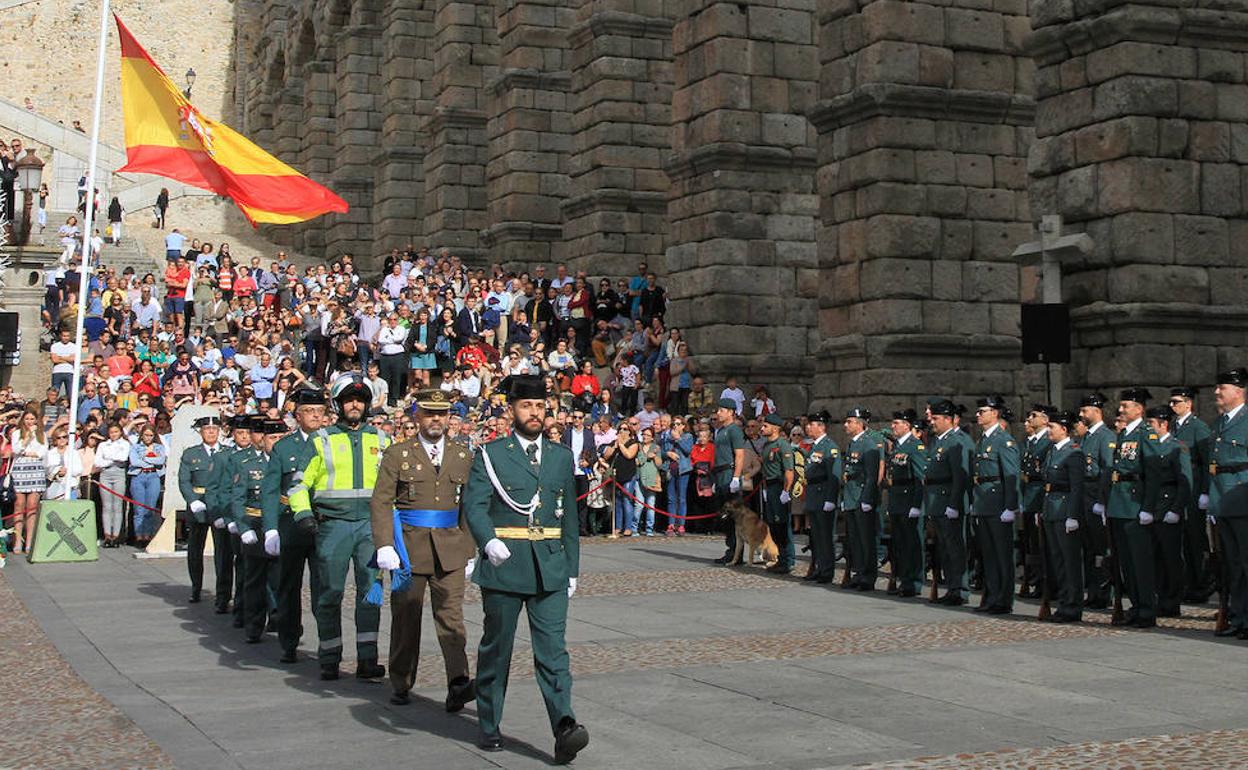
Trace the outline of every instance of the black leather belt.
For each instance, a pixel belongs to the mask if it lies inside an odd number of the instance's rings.
[[[1240,464],[1234,464],[1226,465],[1218,464],[1211,466],[1211,469],[1215,475],[1219,473],[1238,473],[1248,470],[1248,463],[1242,463]]]
[[[1046,493],[1055,492],[1071,492],[1069,484],[1057,484],[1049,483],[1044,485]]]
[[[1139,481],[1139,475],[1134,473],[1122,473],[1114,471],[1112,476],[1112,480],[1114,483]]]
[[[992,482],[1001,480],[1001,476],[974,476],[974,483],[978,484]]]

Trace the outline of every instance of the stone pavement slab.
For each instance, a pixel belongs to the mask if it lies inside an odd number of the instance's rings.
[[[956,767],[956,756],[970,756],[968,767],[1080,767],[1065,750],[1084,745],[1078,756],[1105,757],[1105,742],[1141,740],[1176,759],[1165,767],[1214,767],[1186,763],[1214,732],[1248,725],[1248,644],[1213,639],[1205,610],[1164,629],[1144,633],[1111,628],[1099,616],[1080,626],[1041,624],[1024,617],[994,617],[771,576],[756,568],[731,570],[708,565],[721,546],[710,538],[588,542],[583,550],[583,590],[572,602],[568,631],[577,717],[591,729],[591,745],[575,766],[616,770],[791,769],[842,767]],[[412,706],[390,706],[387,685],[354,680],[352,645],[348,641],[343,680],[325,684],[316,677],[314,620],[307,613],[300,663],[280,666],[275,641],[248,646],[226,616],[213,615],[211,599],[189,606],[184,563],[174,560],[135,561],[124,551],[105,551],[98,564],[34,565],[11,562],[6,576],[80,677],[148,735],[147,748],[180,768],[291,768],[413,765],[443,770],[548,767],[551,733],[533,676],[523,621],[503,724],[509,751],[488,755],[476,749],[474,708],[449,716],[441,708],[445,679],[436,640],[428,633]],[[471,658],[481,631],[480,603],[470,599],[465,608]],[[389,611],[383,611],[381,649],[388,646]],[[105,755],[90,767],[128,766]],[[1019,603],[1019,613],[1034,612],[1034,604]],[[343,635],[354,635],[347,612]]]

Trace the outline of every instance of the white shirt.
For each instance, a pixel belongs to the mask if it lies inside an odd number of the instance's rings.
[[[541,438],[535,439],[528,439],[518,434],[516,436],[519,442],[523,452],[527,455],[529,446],[535,444],[537,445],[537,451],[536,460],[539,466],[540,466],[542,454],[542,445]]]
[[[418,434],[419,441],[427,454],[436,466],[440,467],[445,457],[445,436],[441,437],[435,442],[430,442],[422,435]]]
[[[1055,450],[1060,450],[1072,440],[1068,437],[1053,445]]]
[[[475,398],[480,396],[481,390],[481,381],[479,377],[474,374],[463,378],[459,381],[459,389],[462,395],[468,398]]]
[[[954,428],[950,428],[938,436],[938,440],[943,440],[947,436],[954,431]]]
[[[96,449],[94,465],[96,469],[102,469],[126,465],[128,461],[131,445],[124,437],[116,440],[106,440],[100,443]]]
[[[912,434],[907,433],[896,439],[896,446],[900,447],[908,440],[912,437]]]
[[[377,341],[382,355],[389,355],[400,354],[404,352],[403,344],[408,334],[408,329],[398,324],[392,328],[387,325],[379,330],[377,334]]]
[[[733,400],[737,405],[735,412],[741,415],[745,397],[744,392],[739,388],[730,389],[725,387],[721,392],[719,398],[725,398]]]
[[[1226,421],[1228,422],[1234,419],[1235,417],[1240,411],[1243,408],[1244,404],[1240,404],[1231,410],[1225,413]]]
[[[983,438],[989,438],[998,428],[1000,426],[995,424],[990,427],[984,430],[983,434]]]
[[[1088,428],[1088,433],[1090,434],[1094,433],[1105,424],[1102,422],[1098,422]]]
[[[1130,433],[1136,429],[1140,424],[1142,422],[1142,418],[1137,418],[1126,426],[1124,429],[1124,434]]]
[[[865,431],[860,431],[860,432],[851,438],[851,443],[854,441],[858,440],[859,438],[865,434]]]
[[[73,357],[77,348],[73,342],[62,342],[58,341],[51,344],[50,353],[59,356]],[[74,368],[72,361],[68,363],[58,363],[54,364],[52,369],[53,373],[72,373]]]
[[[584,448],[584,430],[573,427],[570,430],[570,448],[573,454],[574,475],[585,475],[580,463],[580,458]]]

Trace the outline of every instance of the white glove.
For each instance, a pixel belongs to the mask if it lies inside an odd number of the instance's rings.
[[[576,577],[570,577],[568,586],[567,593],[569,600],[574,595],[577,589],[577,582],[578,582]]]
[[[231,521],[227,525],[227,529],[230,534],[239,534],[236,522]]]
[[[1067,534],[1073,533],[1079,529],[1079,523],[1077,519],[1071,518],[1067,518],[1065,521],[1065,530]]]
[[[213,521],[213,526],[218,529],[226,529],[226,523],[224,518],[219,517]]]
[[[921,514],[920,508],[915,507],[911,507],[908,512],[908,518],[913,519],[919,518]]]
[[[475,567],[475,559],[468,559],[465,569],[465,579],[470,579]]]
[[[1201,510],[1207,510],[1209,506],[1209,498],[1208,494],[1201,494],[1198,499],[1198,508]]]
[[[823,504],[823,512],[832,512],[836,510],[836,503],[829,501]]]
[[[741,479],[738,477],[733,477],[730,482],[729,487],[729,492],[734,494],[740,491],[741,485]]]
[[[1015,512],[1007,509],[1002,512],[1000,516],[1000,521],[1004,523],[1013,523],[1015,520]]]
[[[959,514],[955,508],[951,507],[947,507],[945,510],[945,514],[948,519],[955,520],[958,518]]]
[[[201,513],[206,510],[206,506],[204,502],[199,500],[190,502],[189,509],[192,513]]]
[[[277,557],[280,552],[280,536],[277,530],[271,529],[264,532],[264,549],[267,555],[273,557]]]
[[[1207,514],[1206,517],[1208,523],[1212,525],[1216,525],[1217,523],[1215,515],[1211,514]]]
[[[1093,513],[1099,516],[1104,517],[1105,513],[1105,506],[1100,503],[1095,503],[1092,507]]]
[[[1139,521],[1141,525],[1150,525],[1154,522],[1154,518],[1152,514],[1146,511],[1140,511],[1138,517]]]
[[[867,503],[860,503],[860,507],[863,512],[869,512],[872,510],[872,506]]]
[[[253,545],[258,542],[259,538],[254,529],[249,529],[241,534],[240,539],[243,544],[248,545]]]
[[[376,561],[379,569],[394,570],[401,568],[401,560],[395,549],[391,546],[383,546],[377,550]]]
[[[484,548],[484,553],[491,565],[497,567],[511,557],[511,552],[499,538],[495,538],[488,541]]]
[[[1180,518],[1178,514],[1172,511],[1167,511],[1163,518],[1164,523],[1173,525],[1180,522]]]
[[[782,490],[779,497],[780,504],[788,504],[791,500],[791,496],[789,492]]]

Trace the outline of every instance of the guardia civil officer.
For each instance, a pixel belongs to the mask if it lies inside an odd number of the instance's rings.
[[[237,462],[250,454],[253,446],[251,426],[254,416],[236,415],[231,421],[231,439],[234,447],[227,452],[225,459],[219,466],[212,487],[211,499],[219,502],[213,527],[226,529],[230,542],[228,558],[232,563],[232,574],[234,583],[233,627],[244,628],[245,603],[244,599],[245,563],[240,535],[233,508],[234,480],[238,471]],[[222,613],[222,606],[218,597],[217,613]]]
[[[1020,506],[1022,514],[1021,547],[1023,558],[1023,578],[1019,593],[1019,598],[1034,598],[1038,596],[1040,557],[1040,551],[1037,521],[1044,505],[1045,495],[1045,483],[1044,479],[1045,457],[1051,446],[1048,427],[1048,413],[1057,410],[1047,405],[1037,403],[1032,405],[1025,419],[1027,438],[1023,443],[1020,462]]]
[[[319,576],[315,568],[315,535],[295,527],[289,497],[294,487],[302,481],[302,474],[314,451],[311,439],[320,434],[326,408],[326,398],[323,390],[305,387],[295,391],[291,398],[295,406],[296,429],[276,442],[272,449],[262,486],[264,547],[268,556],[277,558],[277,585],[276,596],[278,641],[282,651],[280,660],[284,663],[296,663],[298,645],[303,633],[302,621],[303,613],[302,592],[305,564],[309,575],[311,603],[315,607],[320,591]]]
[[[214,553],[229,553],[228,532],[212,527],[213,514],[210,510],[208,492],[215,478],[217,463],[223,463],[225,456],[219,443],[221,420],[216,416],[207,416],[196,419],[193,426],[200,432],[201,443],[185,449],[180,460],[178,475],[179,490],[187,504],[189,529],[187,547],[187,565],[192,588],[189,602],[198,603],[201,599],[203,576],[203,552],[210,530],[213,538]],[[217,604],[228,603],[231,590],[232,571],[217,569],[215,595]]]
[[[965,604],[967,596],[966,578],[967,558],[965,530],[966,494],[968,487],[969,459],[955,424],[958,407],[950,401],[942,399],[928,405],[932,436],[928,443],[927,466],[924,478],[924,514],[936,523],[937,542],[945,591],[936,601],[944,605],[957,606]]]
[[[1150,528],[1154,545],[1156,570],[1157,617],[1180,617],[1185,583],[1182,556],[1183,512],[1187,510],[1191,496],[1193,473],[1190,449],[1175,438],[1169,429],[1175,415],[1168,404],[1147,408],[1146,417],[1151,433],[1157,436],[1156,453],[1146,456],[1144,474],[1146,480],[1142,509],[1153,512],[1156,519]]]
[[[313,451],[301,479],[289,496],[294,523],[301,532],[316,534],[315,561],[320,590],[314,611],[318,628],[318,655],[322,680],[337,680],[343,649],[341,606],[348,568],[352,570],[356,587],[355,618],[358,679],[378,679],[385,676],[385,667],[378,664],[377,642],[381,608],[364,601],[377,574],[371,564],[374,554],[369,503],[376,480],[382,453],[390,443],[387,437],[365,421],[373,395],[371,387],[358,372],[348,372],[336,378],[330,387],[330,396],[338,409],[338,422],[313,439]]]
[[[763,517],[779,550],[778,561],[766,570],[780,574],[790,574],[795,562],[795,551],[791,529],[790,503],[791,491],[795,478],[793,449],[782,433],[783,420],[778,414],[772,413],[765,416],[762,429],[766,442],[761,451],[761,462],[763,478],[762,501]]]
[[[1120,580],[1133,606],[1116,624],[1147,628],[1156,626],[1157,603],[1152,528],[1157,520],[1153,512],[1144,507],[1145,488],[1156,483],[1148,477],[1158,437],[1144,422],[1144,411],[1151,394],[1144,388],[1127,388],[1120,393],[1119,414],[1127,423],[1118,435],[1113,456],[1106,510],[1110,537]]]
[[[263,548],[262,484],[269,461],[269,451],[286,429],[283,421],[254,416],[250,422],[251,446],[238,452],[232,461],[231,498],[232,522],[239,532],[244,565],[244,628],[247,643],[258,643],[271,621],[276,631],[276,599],[277,577],[276,565]]]
[[[452,403],[445,392],[434,388],[417,392],[413,406],[419,433],[413,438],[390,445],[383,456],[370,506],[373,540],[377,548],[377,567],[392,571],[390,652],[388,658],[394,705],[407,705],[416,677],[420,654],[423,605],[427,587],[431,598],[434,622],[446,669],[448,688],[445,709],[455,713],[475,698],[475,689],[469,675],[463,607],[466,579],[473,571],[476,548],[460,508],[461,496],[473,461],[469,448],[446,441],[445,430]],[[408,581],[405,586],[395,582],[395,572],[402,572]]]
[[[915,436],[914,426],[918,418],[913,408],[894,412],[891,427],[894,440],[888,455],[886,480],[888,491],[886,504],[892,540],[892,567],[897,578],[897,594],[903,597],[914,597],[921,591],[924,578],[924,523],[922,515],[923,480],[927,465],[927,453],[923,441]]]
[[[1248,369],[1237,368],[1218,374],[1215,398],[1221,416],[1213,426],[1209,473],[1211,478],[1208,506],[1210,520],[1215,526],[1227,572],[1229,627],[1219,635],[1238,635],[1239,639],[1248,640],[1248,412],[1245,408],[1245,390],[1248,386]]]
[[[978,539],[984,574],[984,603],[975,611],[993,614],[1006,614],[1012,611],[1014,591],[1014,523],[1018,506],[1020,452],[1017,444],[1001,424],[1007,408],[1001,396],[989,396],[978,401],[976,415],[982,434],[976,447],[973,471],[974,496],[971,510],[978,523]]]
[[[1106,504],[1108,497],[1116,439],[1111,428],[1104,424],[1104,408],[1109,399],[1102,392],[1092,392],[1085,395],[1080,401],[1079,416],[1086,429],[1079,441],[1086,465],[1083,496],[1087,514],[1082,521],[1085,587],[1086,593],[1085,608],[1104,609],[1109,606],[1111,581],[1104,562],[1109,548],[1106,524]]]
[[[1071,411],[1051,410],[1045,414],[1050,448],[1045,452],[1042,474],[1044,489],[1042,511],[1036,515],[1041,519],[1046,569],[1045,577],[1050,595],[1058,607],[1049,617],[1050,621],[1060,623],[1080,622],[1084,605],[1082,540],[1080,530],[1087,515],[1082,499],[1086,472],[1086,464],[1082,452],[1072,439],[1072,433],[1078,419]]]
[[[746,440],[743,430],[736,420],[736,402],[731,399],[723,398],[718,401],[714,419],[716,426],[713,439],[714,449],[713,472],[716,509],[722,512],[725,502],[740,498],[744,469]],[[728,564],[735,554],[736,540],[735,527],[729,519],[725,539],[726,550],[723,556],[715,560],[717,564]]]
[[[1208,600],[1214,584],[1209,556],[1210,548],[1205,514],[1207,507],[1210,480],[1209,469],[1212,439],[1212,433],[1208,425],[1194,414],[1195,388],[1181,386],[1170,389],[1169,405],[1175,416],[1170,427],[1174,438],[1188,448],[1192,467],[1192,487],[1186,510],[1177,512],[1182,516],[1183,546],[1183,558],[1185,574],[1185,600],[1195,603],[1203,603]],[[1206,504],[1204,508],[1200,507],[1201,500]]]
[[[831,416],[825,411],[809,414],[806,431],[811,441],[809,449],[805,450],[806,493],[803,499],[803,507],[809,519],[811,530],[810,541],[812,556],[810,570],[803,579],[825,584],[832,581],[836,559],[835,546],[836,522],[842,464],[839,448],[825,430]]]
[[[845,433],[849,438],[842,466],[841,510],[847,521],[847,566],[852,576],[848,587],[864,592],[874,590],[878,571],[879,513],[875,510],[879,502],[879,486],[882,448],[879,441],[868,432],[869,410],[856,406],[847,412],[844,422]]]
[[[474,461],[464,494],[463,508],[471,532],[485,559],[480,560],[471,579],[481,587],[484,627],[477,660],[477,705],[480,747],[487,751],[501,751],[503,743],[499,732],[518,617],[522,608],[527,611],[537,678],[555,740],[554,759],[561,764],[572,761],[589,742],[588,730],[577,722],[571,706],[571,677],[565,635],[569,600],[575,592],[579,566],[579,534],[572,453],[565,447],[542,437],[547,395],[543,378],[527,375],[506,377],[498,389],[508,393],[514,433],[482,446]]]

